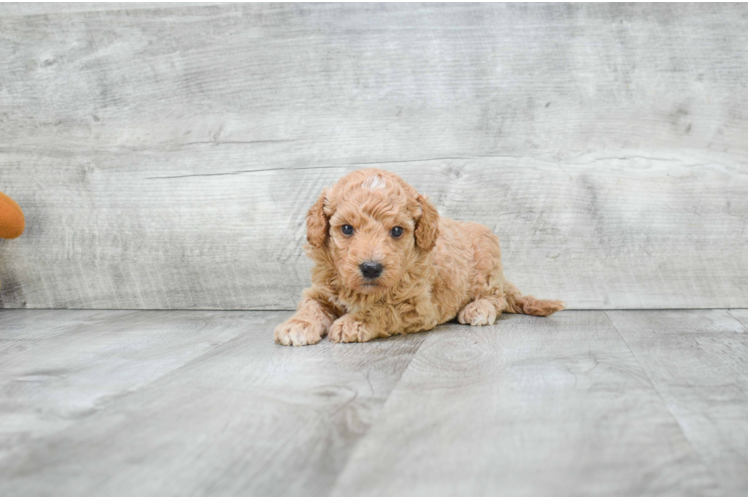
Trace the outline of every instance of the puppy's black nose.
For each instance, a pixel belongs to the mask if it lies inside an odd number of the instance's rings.
[[[360,270],[363,276],[368,279],[373,279],[378,277],[381,275],[383,268],[382,264],[375,262],[370,262],[365,262],[360,265]]]

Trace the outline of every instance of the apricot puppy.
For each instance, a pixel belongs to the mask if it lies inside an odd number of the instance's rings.
[[[461,324],[491,325],[502,312],[546,316],[564,308],[562,302],[525,297],[504,277],[498,238],[482,224],[461,222],[440,216],[432,204],[396,174],[377,169],[364,169],[352,172],[324,191],[307,215],[307,254],[314,262],[311,287],[305,289],[295,314],[275,329],[275,340],[278,344],[299,346],[318,343],[326,334],[332,342],[364,342],[381,337],[429,330],[456,317]]]

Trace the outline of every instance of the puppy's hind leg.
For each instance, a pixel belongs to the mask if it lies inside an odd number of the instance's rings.
[[[489,300],[482,298],[474,301],[466,305],[459,313],[457,318],[459,323],[464,324],[468,324],[474,326],[493,325],[501,311]]]

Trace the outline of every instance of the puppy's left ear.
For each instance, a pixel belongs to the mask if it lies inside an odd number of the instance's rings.
[[[416,220],[415,236],[417,245],[424,251],[429,251],[435,246],[439,233],[439,229],[438,225],[439,219],[439,214],[435,207],[423,196],[419,194],[417,200],[421,207],[421,216]]]
[[[329,222],[324,210],[324,205],[326,198],[327,190],[325,189],[317,201],[309,210],[306,221],[307,227],[307,240],[312,247],[319,248],[325,243],[329,230]]]

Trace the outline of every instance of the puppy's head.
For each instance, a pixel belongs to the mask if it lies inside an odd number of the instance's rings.
[[[329,259],[346,287],[354,291],[366,294],[385,291],[398,283],[408,269],[434,247],[438,234],[438,211],[412,187],[395,174],[377,169],[357,170],[340,179],[332,188],[325,190],[309,212],[307,219],[307,238],[313,249],[321,249],[329,253]]]

